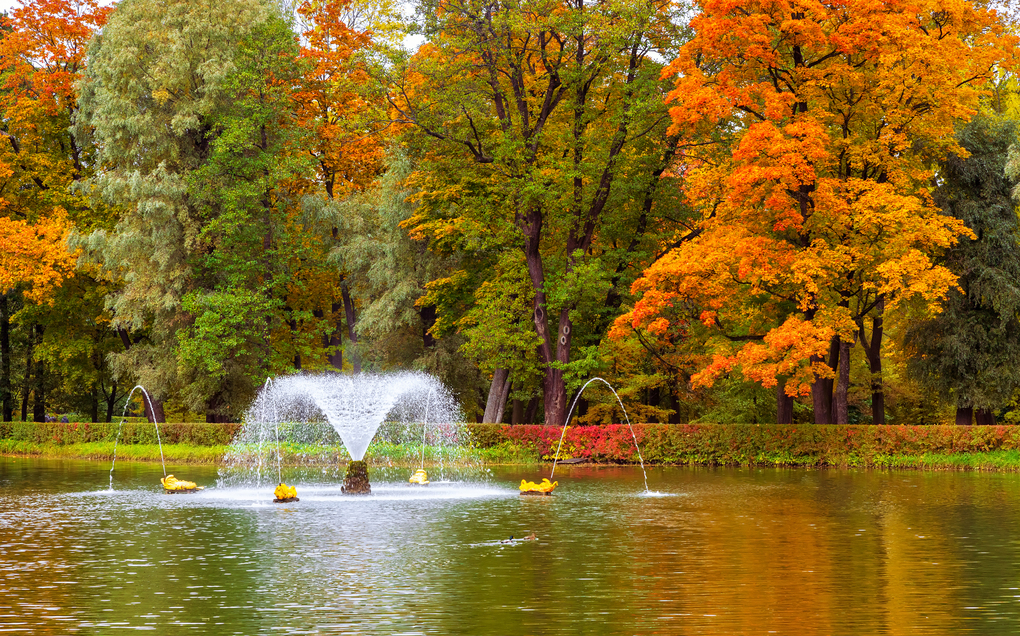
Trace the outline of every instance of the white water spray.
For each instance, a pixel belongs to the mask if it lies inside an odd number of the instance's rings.
[[[110,471],[110,490],[113,490],[113,474],[115,467],[117,456],[116,451],[123,424],[126,419],[126,414],[131,402],[131,398],[136,390],[141,390],[145,400],[149,406],[149,413],[153,413],[153,421],[157,436],[157,441],[159,446],[161,461],[164,477],[166,476],[165,462],[161,442],[158,424],[149,394],[141,385],[136,385],[129,394],[118,427],[118,431],[115,439],[115,443],[113,455],[113,461]]]
[[[644,493],[649,493],[647,477],[641,453],[634,430],[622,401],[612,386],[605,380],[599,377],[594,377],[584,384],[577,394],[569,411],[563,426],[552,469],[549,480],[552,481],[555,473],[556,465],[558,461],[566,429],[578,401],[583,392],[592,382],[599,381],[606,385],[615,396],[622,410],[631,433],[635,448],[638,454],[641,467],[644,478],[645,489]]]
[[[412,453],[410,460],[418,459],[422,466],[429,451],[426,446],[442,430],[440,444],[457,443],[457,425],[462,417],[454,397],[437,378],[422,372],[345,375],[324,373],[274,377],[263,385],[243,419],[244,424],[234,439],[226,455],[221,477],[229,482],[262,485],[264,468],[273,459],[269,454],[275,436],[278,479],[282,477],[282,444],[295,443],[293,462],[304,471],[320,465],[322,475],[339,467],[335,449],[341,443],[353,461],[363,460],[369,445],[385,421],[384,436],[388,442],[412,445],[422,442],[422,451]],[[453,425],[451,434],[446,433],[446,424]]]
[[[425,412],[423,421],[422,442],[422,449],[420,467],[423,471],[424,469],[425,454],[427,443],[427,432],[429,408],[434,391],[430,389],[429,395],[426,401]]]

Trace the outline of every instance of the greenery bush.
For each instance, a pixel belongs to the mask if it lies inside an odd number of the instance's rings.
[[[238,423],[160,423],[158,439],[155,426],[146,422],[124,422],[120,430],[119,444],[156,444],[160,440],[164,444],[188,444],[200,446],[225,445],[229,444],[240,427]],[[0,427],[0,439],[60,445],[113,441],[117,439],[119,423],[61,422],[1,422]]]

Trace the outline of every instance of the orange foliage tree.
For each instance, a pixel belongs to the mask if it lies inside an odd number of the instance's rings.
[[[70,259],[63,241],[69,221],[81,227],[108,223],[109,213],[89,208],[83,196],[70,187],[90,169],[89,150],[80,147],[68,130],[77,109],[76,83],[82,71],[89,39],[105,22],[111,9],[94,0],[36,0],[24,3],[0,18],[0,215],[3,225],[0,238],[4,243],[0,279],[0,399],[4,421],[12,418],[11,321],[12,307],[20,305],[19,294],[24,290],[29,303],[43,303],[21,319],[29,347],[22,391],[22,418],[28,403],[27,392],[34,392],[34,416],[38,420],[45,416],[47,372],[35,346],[41,342],[45,323],[69,316],[66,307],[53,306],[55,288],[71,273]],[[96,316],[81,316],[84,321]]]
[[[32,225],[24,221],[0,217],[0,294],[5,294],[20,285],[26,287],[26,299],[37,302],[45,302],[52,291],[74,270],[74,258],[66,246],[65,237],[68,228],[65,217],[59,214]]]
[[[676,79],[669,97],[673,130],[687,146],[675,170],[686,177],[688,199],[702,214],[700,230],[647,269],[632,289],[643,296],[613,327],[616,338],[638,329],[652,338],[668,333],[683,308],[697,307],[703,337],[710,355],[693,382],[709,387],[720,375],[735,370],[765,386],[777,386],[778,420],[790,421],[793,395],[811,393],[817,423],[845,422],[850,349],[870,318],[880,339],[882,314],[912,299],[922,299],[933,312],[956,279],[931,257],[969,232],[959,221],[941,215],[929,196],[935,159],[960,151],[953,134],[955,124],[972,116],[983,84],[999,66],[1012,61],[1017,40],[1006,32],[1001,16],[982,4],[961,0],[845,0],[828,4],[797,0],[703,0],[691,25],[697,34],[665,72]],[[868,354],[881,396],[880,362]]]
[[[68,130],[77,108],[77,92],[75,86],[85,65],[86,48],[91,37],[105,22],[111,8],[101,6],[97,0],[36,0],[13,10],[10,17],[4,17],[2,27],[6,31],[0,39],[0,115],[3,123],[0,129],[0,214],[30,220],[50,214],[55,206],[62,206],[77,220],[76,210],[84,208],[83,199],[69,191],[68,184],[83,177],[88,158]]]
[[[355,306],[344,265],[329,263],[328,252],[341,236],[333,202],[366,189],[382,171],[384,122],[388,122],[381,94],[373,94],[373,87],[379,88],[369,75],[367,55],[374,44],[370,24],[359,24],[359,8],[349,0],[303,1],[296,10],[306,25],[301,55],[307,62],[307,70],[295,95],[296,115],[302,126],[315,132],[308,150],[315,159],[316,178],[311,187],[320,189],[324,195],[324,209],[328,235],[317,263],[321,272],[308,272],[307,278],[318,281],[314,298],[292,298],[291,305],[305,307],[306,323],[326,319],[333,325],[325,339],[328,363],[337,370],[343,367],[341,348],[344,318],[350,345],[357,343]],[[351,347],[351,362],[355,372],[360,371],[360,359]],[[290,323],[297,339],[300,320],[295,318]],[[328,296],[332,301],[328,307],[320,307],[319,303]],[[334,264],[339,266],[341,274],[337,281]]]

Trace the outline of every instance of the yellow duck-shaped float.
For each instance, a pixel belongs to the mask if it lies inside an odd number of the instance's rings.
[[[274,503],[285,503],[293,501],[299,501],[299,500],[296,494],[296,488],[292,486],[288,486],[284,483],[281,482],[274,491]]]
[[[186,492],[195,492],[205,488],[197,485],[194,482],[176,479],[172,474],[160,479],[161,483],[165,491],[170,494]]]
[[[520,487],[520,495],[551,495],[553,490],[557,487],[558,482],[550,482],[548,478],[543,478],[541,483],[530,482],[526,480],[522,479]]]
[[[409,481],[411,484],[424,485],[428,485],[429,482],[426,471],[423,469],[419,469],[410,477]]]

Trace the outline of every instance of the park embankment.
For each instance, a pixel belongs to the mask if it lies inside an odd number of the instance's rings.
[[[672,424],[635,424],[633,429],[646,465],[751,466],[887,468],[1020,471],[1020,426],[892,426]],[[145,422],[125,422],[119,432],[117,423],[62,423],[0,422],[0,455],[104,460],[113,458],[115,443],[117,457],[123,460],[161,461],[160,441],[164,460],[175,463],[222,464],[240,424],[172,423],[160,424],[158,441],[155,427]],[[464,458],[495,464],[527,464],[553,460],[562,433],[561,459],[577,459],[598,464],[637,464],[639,459],[630,430],[626,425],[574,426],[566,428],[539,425],[464,424]],[[367,455],[389,463],[415,463],[422,447],[376,440]],[[345,462],[343,449],[282,442],[282,446],[284,462],[299,463],[311,456]]]

